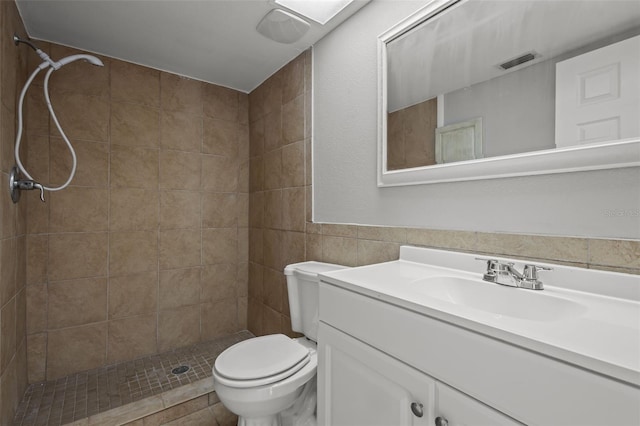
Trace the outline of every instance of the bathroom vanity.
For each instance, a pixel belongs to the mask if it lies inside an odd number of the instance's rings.
[[[640,276],[545,264],[554,270],[539,274],[545,290],[531,290],[504,286],[482,281],[485,265],[470,254],[402,246],[400,260],[323,274],[320,287],[320,327],[318,343],[318,424],[323,425],[519,425],[640,425]],[[511,260],[521,269],[522,261]]]

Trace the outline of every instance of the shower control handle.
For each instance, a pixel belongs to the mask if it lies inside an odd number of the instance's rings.
[[[11,178],[9,179],[9,183],[11,187],[11,197],[14,203],[17,202],[20,197],[18,191],[31,191],[35,189],[40,190],[40,201],[44,202],[44,187],[39,183],[32,180],[24,179],[16,179],[17,175],[15,171],[12,171]]]

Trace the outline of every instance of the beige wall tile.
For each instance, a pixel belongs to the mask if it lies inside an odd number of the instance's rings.
[[[281,72],[283,73],[282,102],[286,103],[296,98],[304,93],[305,63],[304,55],[300,55],[283,67]]]
[[[157,233],[153,231],[129,231],[125,232],[111,232],[109,240],[109,272],[110,276],[134,274],[140,272],[156,270],[158,263],[158,250]]]
[[[259,336],[264,334],[263,329],[264,329],[263,322],[263,312],[264,306],[260,301],[249,297],[248,302],[247,324],[248,328],[254,335]]]
[[[588,258],[588,243],[586,239],[576,238],[552,237],[526,235],[477,233],[477,250],[488,253],[543,259],[568,261],[577,262],[586,262]]]
[[[238,175],[238,191],[242,193],[249,193],[250,187],[250,172],[249,168],[251,163],[247,160],[248,161],[241,161],[239,166]]]
[[[35,191],[31,191],[22,194],[21,198],[22,202],[26,204],[28,218],[26,226],[26,232],[30,234],[38,234],[48,232],[49,218],[49,204],[40,202],[39,194]],[[0,202],[0,207],[3,211],[0,215],[4,216],[8,213],[13,215],[13,211],[8,208],[5,209],[4,203]],[[5,179],[0,179],[1,182]],[[4,197],[8,199],[9,201],[9,197]]]
[[[282,190],[278,190],[266,191],[264,197],[264,227],[272,229],[278,229],[282,228]]]
[[[238,205],[236,193],[206,193],[202,195],[202,228],[228,228],[235,227],[238,223]]]
[[[264,271],[263,296],[263,302],[265,305],[278,312],[282,312],[283,287],[284,275],[281,271],[277,271],[270,268],[265,268]]]
[[[178,269],[166,270],[160,271],[159,294],[159,309],[164,310],[177,307],[191,305],[199,303],[200,299],[201,270],[198,266],[197,268]]]
[[[159,176],[159,154],[157,150],[120,146],[112,146],[111,151],[111,161],[110,165],[111,169],[111,187],[118,187],[141,188],[153,189],[158,188]]]
[[[86,277],[105,276],[107,272],[107,233],[74,233],[70,234],[49,234],[49,251],[48,262],[49,280],[56,281]]]
[[[108,183],[109,157],[109,145],[105,143],[88,142],[79,140],[73,140],[72,142],[77,158],[77,165],[76,172],[71,183],[76,186],[106,187]],[[62,138],[50,137],[51,146],[50,165],[50,186],[59,186],[63,184],[68,180],[72,166],[72,161],[71,156],[65,143]]]
[[[122,61],[115,60],[111,62],[111,96],[112,100],[117,102],[122,101],[146,105],[152,107],[158,107],[160,102],[160,72],[156,70]]]
[[[323,261],[330,263],[334,263],[349,266],[357,266],[357,239],[353,238],[336,237],[325,235],[323,237]]]
[[[358,230],[357,226],[353,225],[333,224],[322,224],[322,231],[323,235],[335,236],[342,237],[356,238]]]
[[[306,248],[305,256],[305,260],[312,260],[321,261],[323,260],[322,245],[322,235],[306,233],[306,243],[305,250]]]
[[[42,332],[47,330],[47,284],[35,284],[26,287],[26,298],[27,320],[27,333],[32,334]]]
[[[16,342],[17,338],[16,333],[16,307],[15,298],[12,299],[0,308],[0,371],[5,372],[16,351]]]
[[[16,219],[15,219],[17,207],[11,200],[9,196],[4,196],[0,202],[0,206],[1,210],[0,215],[0,234],[3,238],[15,236],[16,232]],[[0,177],[0,183],[5,188],[9,188],[9,179],[7,175],[1,172]]]
[[[160,151],[160,188],[165,189],[172,189],[195,190],[200,189],[200,155],[195,153],[182,152],[178,151]]]
[[[264,252],[264,265],[275,270],[279,270],[283,268],[282,259],[281,247],[282,231],[267,229],[264,232],[263,248]]]
[[[264,282],[264,267],[257,263],[249,263],[249,276],[248,293],[249,297],[258,300],[262,303]]]
[[[305,157],[304,153],[305,145],[305,141],[299,141],[283,147],[282,152],[282,187],[302,187],[305,183]]]
[[[264,119],[261,118],[255,121],[251,121],[249,125],[249,129],[250,139],[249,143],[250,157],[260,156],[264,154],[264,148],[265,128]]]
[[[75,232],[106,231],[108,227],[108,192],[106,189],[90,188],[80,188],[70,187],[63,191],[56,192],[49,195],[50,211],[49,228],[50,232]]]
[[[29,235],[27,238],[27,266],[26,275],[27,273],[26,283],[28,284],[45,283],[47,276],[47,271],[48,245],[49,235]]]
[[[110,116],[109,112],[110,108],[108,98],[104,96],[93,96],[80,93],[64,92],[51,91],[51,101],[56,107],[56,114],[60,123],[66,134],[71,140],[78,139],[100,142],[108,142],[109,138],[109,126]],[[52,136],[58,136],[58,131],[53,121],[49,127]]]
[[[365,265],[396,260],[399,258],[399,252],[400,244],[396,243],[365,240],[358,240],[357,249],[357,265]]]
[[[238,297],[247,297],[248,295],[249,266],[248,262],[243,263],[239,263],[237,266],[237,277],[236,292]]]
[[[214,302],[201,303],[202,321],[202,336],[203,340],[207,340],[239,331],[238,326],[238,322],[237,303],[235,298],[231,298]]]
[[[203,99],[202,92],[204,84],[198,81],[172,74],[166,73],[161,73],[160,81],[161,85],[161,105],[164,110],[180,111],[202,116],[203,106]]]
[[[601,265],[628,268],[633,268],[640,269],[640,241],[636,240],[617,240],[591,239],[588,241],[589,247],[589,263],[595,265]]]
[[[149,271],[135,274],[109,278],[108,298],[109,302],[109,319],[116,318],[127,317],[146,313],[155,312],[157,307],[158,277],[157,271]]]
[[[17,250],[17,244],[15,238],[0,240],[0,307],[9,301],[15,295],[16,291]]]
[[[264,156],[264,189],[269,190],[282,188],[281,178],[282,174],[282,150],[276,150],[267,152]]]
[[[249,232],[249,260],[253,262],[261,263],[262,265],[264,259],[263,240],[263,235],[264,233],[263,229],[259,229],[251,228]]]
[[[407,243],[410,244],[422,245],[431,247],[466,250],[472,250],[476,249],[476,235],[474,232],[460,231],[451,231],[424,229],[407,229]]]
[[[63,143],[61,138],[50,138],[47,132],[43,134],[32,134],[22,135],[26,138],[21,143],[26,144],[21,146],[21,159],[28,170],[35,180],[43,182],[51,182],[50,173],[50,152],[54,144],[58,145],[58,140]],[[3,147],[6,147],[7,152],[2,151],[3,161],[7,159],[6,169],[10,169],[15,163],[14,157],[13,144],[3,143]],[[70,160],[71,156],[66,146],[56,146],[54,154],[58,153],[58,149],[62,150],[60,157]],[[79,149],[75,149],[77,145],[74,141],[73,145],[77,155],[79,155]],[[25,146],[26,148],[26,158],[22,157]],[[1,131],[6,132],[6,123]],[[15,135],[11,134],[11,139],[15,140]],[[68,175],[68,171],[65,176],[65,181]],[[2,169],[5,170],[4,163]],[[95,142],[86,142],[90,144]]]
[[[107,278],[90,278],[84,279],[48,283],[48,330],[92,323],[107,320]]]
[[[261,155],[260,157],[253,157],[250,159],[249,172],[249,188],[250,192],[261,191],[264,189],[264,159]]]
[[[78,61],[67,64],[61,69],[52,74],[49,84],[51,90],[72,92],[95,96],[109,96],[109,88],[110,62],[108,58],[99,57],[105,66],[94,66],[88,67],[84,61]],[[75,54],[84,53],[79,50],[55,44],[51,44],[51,58],[60,58]]]
[[[237,196],[236,212],[237,220],[237,226],[241,228],[245,228],[249,227],[249,194],[245,193],[238,193]]]
[[[49,135],[49,113],[41,90],[29,90],[26,96],[24,108],[26,112],[24,116],[26,131],[30,135]],[[10,111],[8,107],[6,111]]]
[[[282,265],[284,266],[295,263],[301,262],[305,260],[305,234],[302,232],[283,232],[281,244],[282,244],[281,250],[282,254]]]
[[[286,230],[298,231],[303,232],[305,229],[305,187],[299,187],[297,188],[287,188],[282,190],[282,220],[281,227]]]
[[[158,350],[161,352],[174,348],[182,347],[196,343],[200,338],[200,305],[192,305],[169,310],[160,311],[158,315]]]
[[[283,327],[284,320],[282,314],[265,305],[262,310],[262,318],[263,328],[262,332],[266,335],[267,334],[273,334],[280,333]]]
[[[203,135],[203,121],[202,116],[175,111],[162,111],[161,116],[161,131],[160,142],[161,148],[200,153],[202,149]]]
[[[176,230],[165,230],[160,232],[160,244],[159,263],[161,269],[171,269],[198,266],[201,264],[201,247],[204,245],[201,242],[201,230],[181,229]]]
[[[160,196],[160,229],[200,228],[201,222],[200,193],[188,191],[161,191]]]
[[[110,191],[109,218],[110,224],[109,229],[113,231],[136,230],[155,230],[158,226],[158,209],[159,199],[158,192],[154,190],[148,190],[133,188],[112,188]]]
[[[204,134],[202,148],[203,153],[225,156],[231,158],[237,158],[238,154],[240,130],[238,122],[232,121],[227,121],[223,119],[204,118]]]
[[[234,192],[237,190],[238,176],[238,166],[226,157],[220,156],[204,155],[202,158],[202,188],[207,191]]]
[[[118,145],[134,146],[146,148],[157,148],[160,138],[160,112],[157,108],[153,108],[138,104],[133,104],[121,102],[113,102],[111,105],[111,144]]]
[[[243,94],[231,89],[212,84],[203,85],[203,112],[205,116],[218,119],[235,122],[239,120],[240,97],[245,100],[245,111],[243,115],[246,121],[246,111],[247,107],[246,103],[247,95]]]
[[[357,235],[359,239],[404,243],[407,241],[407,228],[393,227],[360,226],[358,226],[358,231]]]
[[[280,108],[275,108],[264,116],[264,149],[266,154],[281,147],[283,145],[282,112]]]
[[[103,365],[106,359],[107,322],[49,331],[47,349],[47,380],[52,380],[66,375],[72,372],[86,370]]]
[[[238,240],[237,249],[237,263],[247,263],[249,260],[249,232],[248,228],[237,228],[237,242]]]
[[[156,338],[156,315],[146,315],[108,321],[107,363],[134,359],[143,356],[155,353],[157,349]]]
[[[46,357],[47,333],[31,334],[27,336],[27,363],[28,379],[29,383],[34,383],[44,381],[46,377],[45,375],[46,371]]]
[[[283,139],[284,145],[302,140],[305,138],[304,96],[298,96],[298,97],[286,103],[282,106]]]
[[[202,229],[202,257],[203,265],[208,265],[224,263],[237,263],[237,230],[234,228],[215,228],[213,229]]]
[[[219,264],[215,265],[210,265],[203,267],[200,285],[200,301],[208,301],[212,302],[236,297],[238,267],[234,264]]]
[[[253,228],[262,228],[264,223],[264,192],[252,192],[249,197],[249,226]]]

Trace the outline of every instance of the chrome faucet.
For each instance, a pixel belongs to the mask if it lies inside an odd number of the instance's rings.
[[[476,258],[476,260],[487,261],[487,269],[483,276],[483,280],[502,285],[535,290],[543,290],[543,284],[538,278],[538,271],[543,270],[552,270],[552,268],[545,267],[533,264],[525,264],[524,269],[522,273],[516,270],[513,262],[502,262],[496,259]]]

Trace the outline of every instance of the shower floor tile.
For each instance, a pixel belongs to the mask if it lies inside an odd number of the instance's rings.
[[[213,364],[218,355],[227,348],[240,341],[253,337],[247,330],[238,333],[188,347],[173,350],[168,352],[78,373],[55,380],[32,384],[27,389],[14,418],[14,426],[55,426],[62,425],[165,392],[212,376]],[[191,367],[187,372],[180,374],[173,374],[172,369],[184,365]]]

